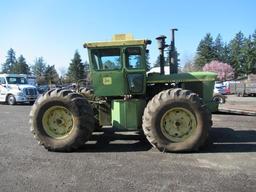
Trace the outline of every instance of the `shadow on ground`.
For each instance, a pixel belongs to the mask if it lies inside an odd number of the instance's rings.
[[[207,144],[201,151],[204,152],[256,152],[256,131],[252,130],[236,130],[229,128],[225,128],[217,127],[211,129],[210,136],[209,140]]]
[[[105,132],[97,132],[92,135],[92,137],[89,142],[88,142],[83,146],[79,148],[78,152],[130,152],[143,151],[147,151],[151,149],[152,147],[143,134],[135,133],[131,133],[131,134],[123,132],[115,132],[111,129],[107,129],[103,131]]]
[[[94,133],[90,141],[80,148],[77,152],[126,152],[147,151],[151,149],[152,147],[144,136],[140,134],[134,134],[130,135],[127,133],[115,132],[110,129],[104,132]],[[215,127],[211,129],[210,136],[206,145],[202,149],[198,150],[203,153],[211,153],[234,152],[256,152],[256,131],[252,130],[235,130],[228,128]]]

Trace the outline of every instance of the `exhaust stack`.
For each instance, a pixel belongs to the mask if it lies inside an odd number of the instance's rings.
[[[163,75],[165,74],[164,69],[165,60],[164,57],[164,50],[166,46],[165,42],[166,36],[162,35],[156,38],[158,44],[158,48],[160,53],[159,55],[160,59],[160,74]]]

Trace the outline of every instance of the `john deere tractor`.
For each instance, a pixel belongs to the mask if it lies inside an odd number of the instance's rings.
[[[75,91],[64,89],[53,89],[40,96],[34,104],[31,110],[30,117],[31,130],[38,142],[50,151],[71,151],[76,149],[83,145],[88,141],[94,130],[103,129],[107,126],[112,126],[115,131],[137,131],[145,134],[148,141],[155,147],[161,151],[171,152],[194,151],[199,149],[205,142],[212,124],[211,117],[211,111],[215,111],[217,104],[212,101],[213,90],[216,74],[207,72],[177,73],[177,56],[174,39],[174,31],[177,29],[172,29],[172,39],[170,45],[166,45],[164,36],[157,37],[158,47],[160,54],[160,68],[159,72],[147,73],[147,67],[146,63],[148,54],[147,45],[152,42],[149,40],[139,40],[133,39],[131,35],[120,34],[113,37],[112,41],[102,42],[93,42],[85,43],[84,46],[88,51],[90,67],[91,88],[79,88]],[[168,58],[169,64],[168,73],[165,69],[165,51],[169,51]]]

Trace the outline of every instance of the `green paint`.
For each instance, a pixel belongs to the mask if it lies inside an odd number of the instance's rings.
[[[182,73],[167,75],[163,75],[155,73],[146,75],[146,47],[149,42],[145,40],[123,39],[118,38],[113,41],[103,42],[95,42],[83,44],[88,50],[90,69],[90,75],[95,96],[106,100],[112,109],[108,108],[108,111],[104,108],[98,107],[99,113],[99,121],[101,125],[107,125],[111,123],[116,128],[124,130],[134,130],[141,126],[141,121],[146,102],[146,98],[149,99],[153,96],[146,92],[146,87],[149,85],[154,88],[158,87],[158,84],[173,84],[177,87],[189,90],[197,94],[202,98],[204,102],[212,112],[217,110],[218,104],[212,102],[214,82],[217,76],[215,73],[207,72],[200,72]],[[143,99],[138,99],[120,100],[120,98],[127,98],[127,96],[134,98],[145,98]]]
[[[135,99],[132,99],[128,100],[113,100],[112,103],[112,109],[111,113],[112,119],[112,124],[114,128],[122,130],[137,130],[141,127],[142,123],[142,117],[144,109],[146,105],[146,104],[145,100]]]
[[[95,96],[122,96],[131,94],[136,95],[145,94],[146,86],[146,77],[145,56],[144,58],[146,46],[145,45],[137,46],[136,47],[132,46],[120,46],[114,47],[94,48],[90,48],[88,49],[91,73],[92,84],[94,89]],[[131,53],[126,52],[131,49],[140,50],[139,55],[140,53],[139,65],[131,67],[130,65],[131,59]],[[132,74],[142,75],[139,77],[134,78],[134,75],[131,79]],[[133,56],[133,60],[137,59]]]
[[[178,83],[179,82],[188,82],[207,81],[215,81],[215,80],[217,76],[215,73],[209,72],[193,72],[189,73],[182,73],[167,75],[162,75],[158,73],[149,74],[149,75],[147,78],[147,83],[161,83],[174,82]]]

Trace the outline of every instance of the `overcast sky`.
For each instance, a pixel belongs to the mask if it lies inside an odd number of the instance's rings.
[[[203,0],[101,0],[0,0],[0,61],[1,65],[5,61],[7,52],[11,47],[15,50],[17,58],[22,53],[29,64],[33,64],[36,57],[42,56],[49,65],[55,65],[58,71],[67,69],[75,51],[78,50],[84,60],[87,60],[87,51],[81,46],[88,41],[99,41],[110,40],[112,35],[118,33],[132,33],[137,39],[150,39],[154,42],[149,46],[150,52],[150,61],[154,62],[158,54],[155,37],[163,34],[168,37],[167,41],[169,43],[170,29],[175,27],[179,29],[176,36],[176,43],[177,49],[180,54],[181,63],[194,55],[199,42],[209,31],[215,38],[219,32],[225,41],[229,41],[237,32],[241,31],[247,36],[253,33],[256,28],[256,0],[213,0],[211,1]]]

